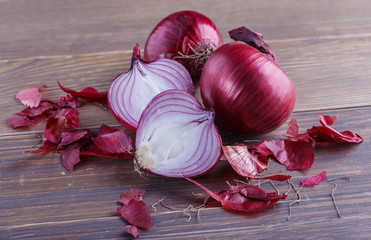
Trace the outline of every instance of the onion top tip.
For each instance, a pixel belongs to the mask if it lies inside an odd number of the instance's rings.
[[[133,50],[132,61],[136,60],[141,59],[141,52],[138,42],[133,48]]]

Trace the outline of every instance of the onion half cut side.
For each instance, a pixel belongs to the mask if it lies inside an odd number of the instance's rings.
[[[142,112],[152,98],[161,92],[170,89],[179,89],[194,93],[194,86],[191,78],[184,66],[174,60],[168,59],[161,59],[150,63],[146,62],[141,59],[139,46],[136,45],[133,50],[132,64],[130,70],[126,73],[120,75],[112,82],[108,92],[108,100],[110,109],[113,114],[120,123],[120,124],[131,131],[135,132]]]
[[[162,92],[152,99],[143,112],[139,122],[136,137],[136,153],[135,164],[141,169],[158,175],[177,178],[198,176],[204,174],[213,168],[220,158],[221,152],[221,139],[218,131],[214,124],[214,112],[203,108],[193,96],[185,91],[173,89]]]

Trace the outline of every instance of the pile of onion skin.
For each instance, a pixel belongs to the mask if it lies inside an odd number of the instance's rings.
[[[17,98],[28,107],[11,116],[10,123],[13,128],[33,126],[47,121],[44,134],[46,139],[40,148],[29,152],[39,154],[55,150],[63,156],[62,164],[70,171],[81,161],[80,156],[88,155],[110,158],[130,158],[133,151],[131,139],[122,130],[102,125],[98,137],[89,129],[80,129],[77,109],[83,105],[79,99],[108,105],[112,113],[122,126],[136,134],[134,163],[137,171],[175,178],[184,178],[203,189],[222,206],[235,211],[256,212],[272,206],[280,200],[286,199],[286,194],[269,193],[254,185],[233,186],[215,193],[191,178],[205,174],[215,166],[223,155],[237,173],[247,179],[283,181],[290,179],[291,175],[274,175],[263,177],[257,175],[267,168],[269,159],[274,159],[288,170],[309,169],[314,161],[314,148],[324,143],[359,143],[364,141],[359,135],[348,130],[340,132],[332,127],[339,115],[329,116],[319,114],[321,126],[314,126],[301,134],[296,119],[290,121],[285,139],[264,141],[256,145],[237,144],[223,147],[219,131],[250,135],[260,135],[273,131],[287,121],[293,111],[296,100],[296,89],[294,83],[281,68],[274,52],[263,40],[262,35],[243,27],[230,30],[229,35],[235,42],[223,43],[222,34],[208,17],[193,11],[179,11],[161,20],[148,37],[142,58],[139,45],[134,46],[130,70],[113,80],[108,92],[101,92],[89,87],[77,92],[58,83],[59,87],[68,94],[56,103],[42,99],[39,89],[48,87],[41,85],[27,88],[18,93]],[[119,201],[123,205],[116,209],[128,223],[125,230],[135,237],[140,235],[137,228],[149,228],[153,225],[148,206],[141,200],[145,190],[133,189],[124,192]],[[326,170],[318,174],[302,181],[302,186],[314,186],[328,179]],[[201,102],[194,97],[195,89],[199,86],[201,94]]]

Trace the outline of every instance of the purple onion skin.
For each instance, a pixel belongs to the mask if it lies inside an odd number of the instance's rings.
[[[264,54],[269,58],[279,65],[275,53],[267,43],[263,40],[263,36],[259,33],[254,32],[243,26],[238,28],[230,30],[229,34],[232,39],[236,41],[241,41],[257,49]]]
[[[203,48],[208,48],[207,51],[213,51],[223,44],[223,38],[216,26],[209,18],[202,14],[194,11],[181,11],[172,14],[160,21],[150,34],[146,42],[144,53],[144,60],[150,62],[163,58],[175,59],[186,67],[194,81],[198,80],[201,74],[203,64],[206,59],[188,58],[180,57],[180,53],[190,56],[195,54],[193,50],[188,45],[195,49],[199,52],[203,52]],[[201,63],[197,62],[199,59]]]
[[[216,114],[216,123],[222,130],[237,133],[255,135],[265,134],[274,130],[284,123],[290,116],[294,108],[296,100],[296,89],[294,83],[276,63],[253,47],[241,42],[231,42],[224,45],[211,54],[203,69],[200,82],[201,97],[205,106],[213,108]]]

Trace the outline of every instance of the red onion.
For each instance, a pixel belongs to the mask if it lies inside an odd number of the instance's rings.
[[[132,131],[136,130],[138,122],[143,110],[153,97],[164,90],[173,89],[181,89],[193,94],[194,92],[194,86],[191,78],[185,67],[174,60],[168,59],[161,59],[151,63],[146,62],[140,59],[140,49],[138,45],[136,45],[133,50],[132,63],[130,70],[126,73],[118,76],[112,83],[109,89],[108,96],[109,107],[116,118],[123,126]]]
[[[184,65],[190,73],[193,79],[197,80],[200,76],[202,68],[210,53],[223,44],[223,39],[219,31],[213,22],[206,16],[197,12],[191,11],[181,11],[172,14],[162,20],[158,24],[153,30],[149,36],[146,43],[144,53],[144,59],[147,61],[154,61],[158,59],[165,58],[175,59]]]
[[[136,156],[135,163],[142,169],[144,169],[151,173],[168,177],[192,177],[202,175],[211,169],[219,160],[221,153],[221,138],[214,124],[214,111],[203,109],[196,99],[187,92],[180,90],[167,90],[155,96],[145,109],[140,119],[136,136]]]
[[[211,54],[203,69],[201,77],[200,87],[202,100],[205,106],[214,108],[216,116],[216,123],[221,128],[229,131],[247,134],[263,134],[274,130],[286,121],[289,117],[294,109],[296,98],[296,89],[293,82],[278,65],[272,55],[268,53],[261,52],[254,47],[242,42],[234,42],[226,44],[219,48]]]

